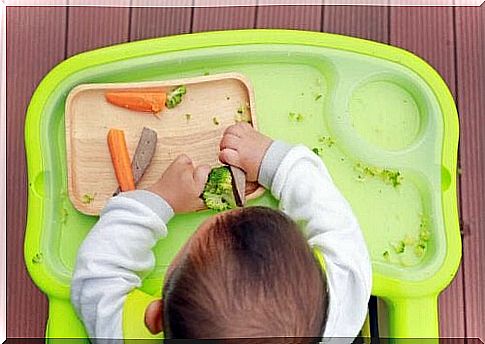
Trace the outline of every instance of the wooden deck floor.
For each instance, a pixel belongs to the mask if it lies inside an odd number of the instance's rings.
[[[440,72],[450,88],[458,105],[461,127],[460,152],[460,208],[463,238],[463,263],[453,283],[440,297],[441,337],[478,337],[485,341],[485,112],[485,4],[480,8],[401,8],[353,6],[285,6],[229,8],[159,8],[9,7],[7,11],[7,159],[8,163],[7,180],[8,290],[7,336],[12,337],[43,337],[47,314],[47,300],[30,281],[23,262],[23,241],[26,213],[26,172],[23,133],[25,112],[32,93],[43,76],[55,65],[66,58],[80,52],[117,43],[174,34],[233,28],[288,28],[332,32],[365,38],[403,47],[424,58]],[[143,5],[142,0],[131,0],[133,5]]]

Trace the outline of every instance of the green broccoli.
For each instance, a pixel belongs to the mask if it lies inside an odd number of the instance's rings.
[[[166,106],[171,109],[181,103],[183,95],[187,94],[186,93],[186,87],[183,85],[174,89],[167,95]]]
[[[228,166],[223,166],[212,169],[210,173],[202,194],[202,198],[208,208],[218,211],[222,211],[235,208],[237,207],[232,185],[232,176]]]

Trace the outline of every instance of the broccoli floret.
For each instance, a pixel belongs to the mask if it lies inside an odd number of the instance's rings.
[[[223,166],[212,169],[210,173],[202,195],[202,198],[209,209],[220,211],[236,208],[236,202],[232,185],[232,176],[229,167]]]
[[[187,94],[186,93],[186,87],[183,85],[174,89],[167,95],[166,106],[171,109],[181,103],[183,95]]]

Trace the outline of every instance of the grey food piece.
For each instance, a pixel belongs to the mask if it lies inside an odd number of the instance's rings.
[[[154,130],[144,127],[134,155],[132,161],[132,171],[134,178],[135,185],[140,181],[151,161],[155,152],[157,141],[157,134]],[[118,188],[113,195],[114,196],[118,195],[121,191],[119,187]]]
[[[232,176],[232,180],[233,190],[237,206],[241,207],[244,206],[246,200],[245,197],[246,180],[246,176],[244,171],[238,168],[233,166],[229,166]]]

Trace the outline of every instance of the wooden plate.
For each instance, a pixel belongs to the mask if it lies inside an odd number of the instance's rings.
[[[184,79],[152,82],[105,84],[86,84],[75,87],[69,94],[66,102],[65,121],[69,196],[76,209],[88,215],[98,215],[118,185],[115,177],[107,144],[107,134],[110,127],[124,130],[129,151],[132,157],[144,126],[154,130],[158,133],[157,147],[152,161],[136,188],[144,189],[154,183],[178,154],[186,153],[196,165],[205,163],[214,167],[220,165],[218,158],[220,140],[225,129],[241,118],[240,109],[244,110],[243,114],[257,129],[257,123],[254,108],[254,92],[248,80],[240,74],[230,73]],[[108,103],[104,95],[106,91],[144,88],[161,88],[168,91],[180,85],[185,85],[188,91],[180,104],[172,109],[166,109],[159,114],[159,118],[152,114],[128,110]],[[248,183],[246,193],[249,200],[262,194],[264,190],[259,184]]]

